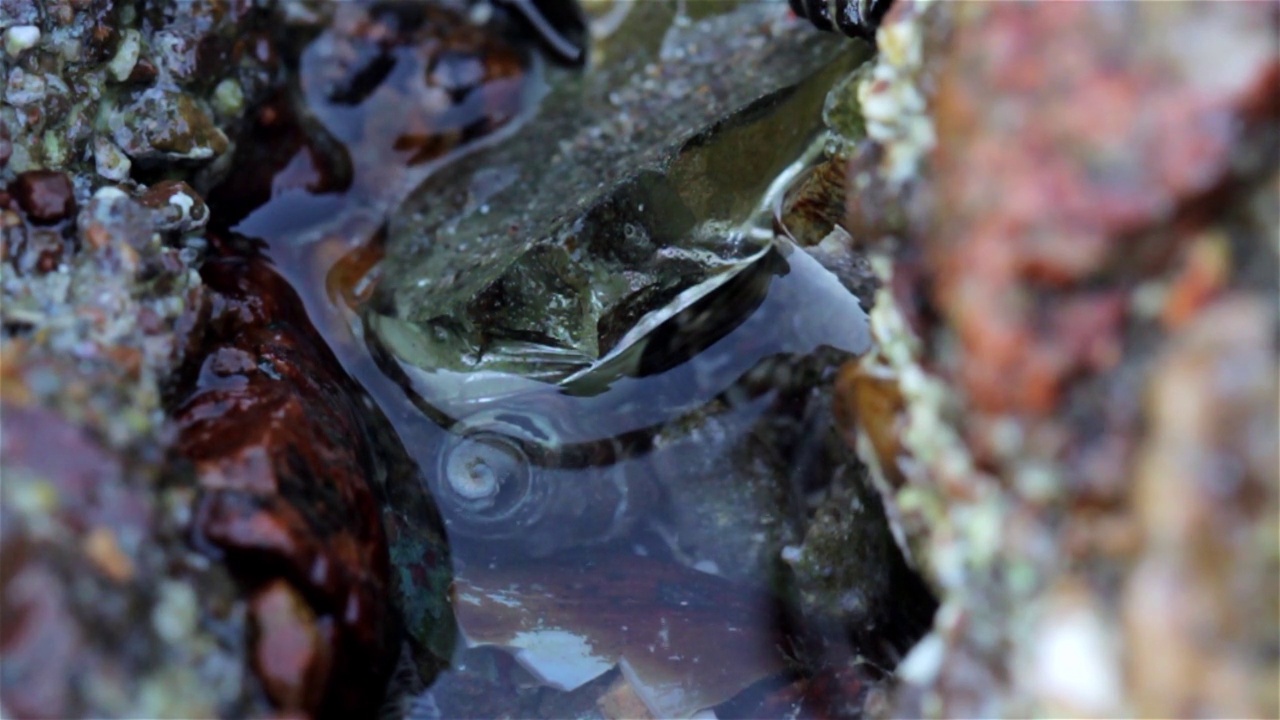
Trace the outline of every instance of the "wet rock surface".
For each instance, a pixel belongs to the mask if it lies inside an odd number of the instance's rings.
[[[210,300],[197,272],[210,241],[202,232],[210,217],[201,192],[223,171],[217,164],[238,129],[244,102],[255,102],[279,75],[270,37],[261,31],[273,11],[199,3],[5,3],[0,6],[6,84],[0,108],[0,211],[2,215],[3,441],[4,712],[20,716],[156,716],[267,715],[274,705],[257,678],[264,656],[295,663],[290,637],[253,633],[264,626],[220,554],[193,540],[200,480],[170,453],[175,434],[166,412],[177,369],[198,354]]]
[[[279,66],[261,49],[269,45],[270,10],[237,4],[168,2],[145,5],[114,1],[31,3],[11,0],[2,7],[6,41],[5,86],[0,113],[8,135],[5,156],[10,172],[19,173],[36,168],[70,171],[82,193],[104,181],[146,183],[158,172],[175,163],[186,173],[208,167],[213,173],[237,129],[245,104],[254,102],[276,80]]]
[[[253,131],[264,142],[237,152],[238,167],[212,195],[217,231],[229,240],[219,286],[236,298],[214,338],[252,356],[281,354],[295,373],[275,377],[245,364],[248,388],[195,384],[186,451],[217,463],[262,451],[273,457],[271,474],[288,482],[259,485],[247,513],[289,530],[290,542],[267,548],[232,524],[223,539],[296,569],[289,578],[312,617],[288,621],[313,633],[337,621],[337,631],[317,642],[331,663],[316,675],[295,672],[294,687],[307,687],[310,709],[336,707],[324,688],[338,687],[338,701],[365,710],[382,695],[383,682],[399,652],[401,635],[382,632],[402,626],[408,648],[405,658],[415,682],[430,681],[451,655],[456,633],[447,595],[452,570],[437,514],[421,484],[386,481],[416,471],[402,449],[422,444],[417,436],[398,437],[379,412],[398,414],[397,389],[381,384],[350,324],[352,310],[367,300],[372,270],[381,258],[380,225],[411,184],[459,148],[510,122],[523,101],[529,55],[499,32],[444,9],[408,4],[337,7],[327,30],[300,49],[300,72],[290,93],[281,93],[257,109]],[[285,406],[288,417],[269,434],[226,445],[221,423],[239,424],[218,398],[228,388],[252,405]],[[318,451],[308,468],[296,462],[296,446]],[[367,682],[338,684],[355,669]],[[194,427],[212,417],[214,432]],[[258,338],[253,346],[240,346],[246,335]],[[325,361],[315,361],[316,354],[334,353]]]
[[[396,629],[389,603],[389,566],[378,504],[370,483],[374,464],[352,387],[345,385],[330,356],[301,313],[294,294],[264,261],[218,260],[207,263],[203,271],[211,309],[199,344],[205,353],[179,372],[196,377],[173,411],[179,437],[174,451],[193,464],[199,490],[192,529],[195,545],[224,560],[247,586],[255,639],[252,661],[271,700],[283,710],[311,714],[370,711],[391,666],[387,659]]]
[[[628,40],[608,43],[585,76],[548,72],[549,89],[540,111],[512,139],[471,155],[415,190],[390,226],[386,277],[375,301],[399,341],[395,352],[410,363],[462,371],[486,367],[528,375],[534,371],[563,376],[605,355],[639,317],[732,262],[745,259],[760,246],[726,229],[747,219],[770,181],[801,154],[818,127],[813,121],[766,121],[793,111],[798,118],[813,117],[831,83],[866,49],[804,34],[804,27],[779,25],[777,8],[748,6],[667,31],[677,8],[672,3],[650,3],[629,14],[615,34]],[[725,66],[752,67],[756,72],[736,77],[719,72]],[[698,103],[680,101],[692,92]]]
[[[926,589],[910,581],[857,461],[829,430],[830,373],[839,360],[865,351],[864,314],[855,295],[806,251],[772,235],[770,185],[822,140],[824,103],[831,88],[854,68],[867,47],[809,38],[774,7],[749,4],[685,25],[672,21],[673,5],[637,5],[582,77],[548,69],[546,94],[528,123],[445,169],[415,189],[390,223],[383,275],[365,316],[384,369],[408,390],[420,415],[403,419],[425,443],[411,449],[421,473],[392,482],[425,482],[440,505],[455,560],[455,590],[491,599],[457,611],[467,645],[500,645],[543,684],[572,693],[618,666],[649,714],[682,716],[724,702],[754,683],[785,670],[777,656],[764,672],[748,658],[699,663],[702,650],[647,657],[642,625],[669,612],[643,592],[629,606],[636,632],[626,640],[627,620],[588,611],[537,624],[541,604],[590,602],[584,584],[560,565],[577,549],[594,548],[601,567],[626,567],[638,552],[670,566],[668,588],[694,606],[716,601],[688,570],[719,576],[749,593],[762,589],[769,608],[750,622],[785,625],[804,679],[863,655],[888,664],[910,642],[932,610]],[[738,631],[715,625],[702,644],[733,645]],[[764,74],[722,77],[725,64],[758,67]],[[572,662],[549,649],[576,642],[584,656]],[[696,87],[706,103],[689,107],[676,89]],[[668,64],[653,65],[626,43],[646,45]],[[465,680],[446,672],[427,699]],[[541,573],[547,590],[529,594],[520,589]],[[497,573],[493,583],[468,584],[484,567]],[[827,204],[843,215],[841,188]],[[733,40],[711,50],[716,32]]]

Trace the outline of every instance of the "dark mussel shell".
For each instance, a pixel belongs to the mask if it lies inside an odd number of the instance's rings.
[[[847,36],[874,41],[875,31],[890,5],[891,0],[789,0],[790,7],[797,15],[806,19],[818,29],[826,31],[837,31]]]

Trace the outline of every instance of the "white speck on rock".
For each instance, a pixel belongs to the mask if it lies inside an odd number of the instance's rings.
[[[932,633],[919,642],[907,655],[898,666],[897,675],[900,680],[913,685],[924,686],[930,684],[937,676],[941,669],[946,652],[945,642],[938,634]]]
[[[183,217],[188,217],[194,204],[194,200],[190,196],[180,192],[176,192],[168,198],[168,203],[177,207],[181,210]]]
[[[1072,714],[1110,716],[1120,712],[1123,692],[1118,681],[1122,674],[1113,639],[1108,636],[1108,626],[1089,603],[1058,601],[1046,614],[1033,650],[1033,660],[1026,667],[1040,696]]]
[[[161,584],[159,602],[152,613],[152,625],[159,636],[170,643],[181,641],[195,630],[198,617],[198,606],[194,591],[189,585],[174,581],[166,581]]]
[[[124,30],[116,53],[107,65],[110,75],[118,82],[122,82],[127,79],[132,72],[140,56],[140,33],[134,29]]]
[[[100,135],[94,138],[94,151],[95,169],[98,174],[106,179],[117,182],[122,182],[128,179],[131,168],[131,161],[118,146],[105,137]]]
[[[102,201],[115,200],[121,198],[129,198],[128,194],[119,188],[112,186],[104,186],[94,193],[93,198]]]

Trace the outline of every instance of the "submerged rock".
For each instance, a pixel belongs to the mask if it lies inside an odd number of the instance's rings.
[[[773,178],[796,158],[817,132],[816,114],[832,81],[856,62],[856,46],[811,36],[802,26],[782,24],[780,8],[750,4],[690,26],[670,25],[676,3],[638,4],[616,35],[624,39],[597,52],[597,64],[580,77],[548,70],[550,88],[538,115],[514,137],[432,178],[414,193],[391,226],[386,271],[372,323],[380,339],[410,366],[468,372],[491,370],[558,381],[606,355],[641,316],[668,303],[681,292],[759,253],[763,243],[731,229],[749,219]],[[754,73],[724,73],[724,67],[751,67]]]
[[[615,557],[587,555],[525,567],[486,568],[472,565],[459,572],[456,587],[457,614],[464,638],[472,646],[493,645],[509,649],[520,664],[541,681],[560,690],[573,691],[618,665],[652,717],[685,717],[728,700],[758,680],[786,671],[783,634],[772,623],[773,601],[767,594],[748,590],[719,578],[640,556]]]
[[[282,710],[311,717],[372,710],[389,672],[399,626],[390,606],[391,573],[380,507],[370,482],[377,464],[355,393],[309,325],[298,318],[297,298],[271,266],[257,258],[218,257],[205,265],[204,278],[211,297],[198,342],[205,353],[193,355],[179,371],[174,416],[177,433],[174,451],[192,465],[199,491],[190,529],[195,546],[208,555],[224,558],[249,595],[248,615],[254,630],[251,659],[270,700]]]

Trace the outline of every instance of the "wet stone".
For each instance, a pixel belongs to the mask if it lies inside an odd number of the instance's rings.
[[[204,268],[205,282],[213,294],[212,310],[201,328],[204,354],[191,356],[179,371],[175,450],[192,463],[202,494],[194,511],[193,542],[208,553],[232,558],[231,571],[254,592],[252,611],[260,633],[251,651],[268,693],[281,708],[315,715],[325,708],[359,713],[372,707],[390,668],[389,645],[397,624],[389,606],[389,567],[382,519],[370,483],[374,461],[354,395],[296,306],[296,296],[265,260],[227,257],[211,260]]]

